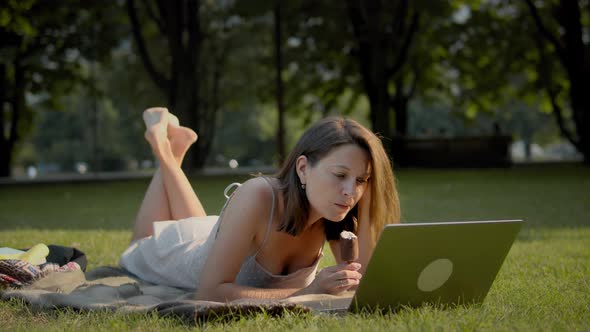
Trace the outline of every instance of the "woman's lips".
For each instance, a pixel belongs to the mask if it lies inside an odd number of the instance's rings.
[[[341,204],[335,203],[335,205],[339,208],[343,210],[347,210],[349,209],[349,205],[345,204]]]

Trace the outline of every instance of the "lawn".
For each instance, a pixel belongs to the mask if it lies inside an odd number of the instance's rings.
[[[108,313],[36,312],[18,303],[0,302],[0,330],[149,330],[188,330],[196,328],[211,330],[442,330],[537,330],[590,331],[590,169],[577,166],[544,166],[523,168],[476,170],[401,170],[397,176],[402,205],[402,222],[415,222],[523,218],[526,222],[483,304],[446,309],[429,306],[416,309],[407,309],[394,314],[372,314],[337,316],[290,315],[279,319],[260,314],[231,321],[216,321],[194,326],[169,318],[160,318],[150,315],[123,315]],[[5,186],[0,186],[0,247],[29,247],[39,242],[78,247],[88,255],[90,269],[103,265],[115,265],[130,237],[131,224],[147,184],[145,180],[119,182]],[[192,182],[209,214],[217,214],[224,201],[223,189],[228,183],[245,180],[244,176],[193,177]],[[321,265],[330,265],[334,260],[327,254]]]

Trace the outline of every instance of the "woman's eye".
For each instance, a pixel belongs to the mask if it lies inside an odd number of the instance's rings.
[[[358,180],[357,178],[357,183],[359,184],[363,184],[367,182],[367,180],[365,179],[359,178]]]
[[[345,174],[333,174],[338,178],[345,178]]]

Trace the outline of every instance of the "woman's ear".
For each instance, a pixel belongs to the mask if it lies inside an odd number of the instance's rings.
[[[306,184],[306,173],[308,162],[307,157],[303,155],[302,155],[297,158],[296,163],[296,171],[298,176],[301,183],[302,184]]]

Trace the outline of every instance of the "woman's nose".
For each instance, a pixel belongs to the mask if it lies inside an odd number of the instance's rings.
[[[354,190],[354,181],[346,181],[343,183],[343,187],[342,191],[345,196],[350,196],[353,194]]]

